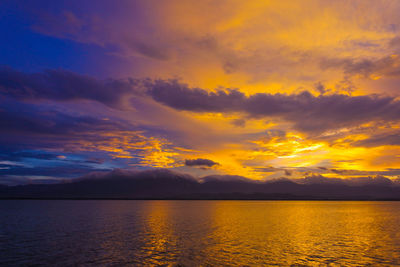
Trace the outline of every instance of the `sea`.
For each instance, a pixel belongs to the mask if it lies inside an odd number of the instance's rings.
[[[181,200],[177,201],[123,200],[0,200],[0,266],[400,266],[400,202],[380,201],[229,201]]]

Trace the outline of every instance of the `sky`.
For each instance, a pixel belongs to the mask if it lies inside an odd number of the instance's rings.
[[[221,1],[168,0],[162,1],[105,0],[35,1],[3,0],[0,4],[0,151],[0,184],[48,183],[80,177],[92,172],[118,169],[137,170],[164,168],[200,177],[214,174],[243,176],[254,180],[270,180],[284,177],[296,179],[316,175],[328,178],[385,177],[396,181],[400,175],[400,1],[353,0]]]

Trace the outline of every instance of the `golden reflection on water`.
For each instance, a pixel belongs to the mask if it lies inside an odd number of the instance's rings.
[[[156,264],[179,264],[188,266],[207,265],[270,265],[343,266],[356,266],[373,264],[392,265],[400,258],[399,224],[400,206],[398,202],[345,202],[311,201],[155,201],[146,203],[145,228],[145,244],[142,248],[148,251],[149,263]]]
[[[0,204],[0,266],[23,266],[27,265],[50,266],[179,266],[400,266],[400,202],[324,201],[28,201],[18,201],[8,200]]]
[[[158,203],[154,203],[154,205],[149,205],[148,209],[146,212],[147,218],[145,221],[145,227],[146,235],[148,238],[148,242],[144,248],[147,252],[146,258],[150,259],[152,263],[162,264],[166,264],[171,261],[170,256],[172,255],[168,255],[168,246],[175,243],[176,234],[173,232],[174,230],[171,226],[171,220],[170,216],[172,216],[171,206],[171,202],[162,202]]]
[[[110,201],[17,201],[9,200],[0,205],[0,266],[23,266],[27,265],[50,266],[188,266],[400,266],[400,202],[324,201]]]

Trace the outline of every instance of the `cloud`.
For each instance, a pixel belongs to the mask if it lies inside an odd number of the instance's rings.
[[[135,51],[139,53],[144,56],[154,59],[161,60],[168,60],[169,56],[167,52],[162,49],[161,47],[157,47],[152,44],[135,41],[127,46],[131,48]]]
[[[12,151],[5,149],[3,149],[0,153],[0,159],[4,159],[14,161],[20,161],[25,159],[48,160],[50,161],[53,160],[65,159],[65,156],[57,154],[44,152],[45,151]]]
[[[287,176],[291,176],[292,175],[292,171],[286,169],[285,171],[284,169],[284,174]]]
[[[245,127],[246,125],[246,120],[244,119],[238,118],[240,119],[235,119],[231,121],[231,124],[237,127]]]
[[[0,93],[7,97],[11,97],[22,100],[33,100],[48,99],[57,101],[92,100],[114,107],[118,107],[126,96],[141,95],[147,95],[160,103],[178,110],[197,112],[208,112],[243,113],[252,118],[273,117],[284,119],[292,123],[297,130],[310,133],[320,133],[328,130],[354,126],[375,120],[389,121],[397,121],[400,117],[400,102],[393,97],[374,95],[351,96],[340,94],[322,94],[317,97],[306,91],[296,94],[278,94],[259,93],[247,95],[237,89],[219,89],[211,92],[200,88],[191,88],[175,80],[128,79],[124,80],[112,79],[102,81],[91,77],[60,70],[50,70],[42,73],[28,74],[16,71],[9,68],[1,68],[0,73]],[[242,118],[232,122],[238,126],[243,126],[245,122]],[[19,124],[19,127],[29,127],[29,124]]]
[[[100,80],[87,76],[64,70],[48,70],[41,73],[34,73],[30,74],[17,71],[7,67],[2,67],[0,70],[0,94],[18,99],[27,100],[47,99],[59,101],[83,100],[92,100],[97,101],[106,105],[115,107],[119,104],[123,96],[132,93],[132,88],[135,83],[134,79],[122,80],[117,80],[113,79],[105,80]]]
[[[257,79],[268,80],[268,76],[296,79],[325,73],[317,67],[320,58],[330,58],[333,53],[342,57],[351,55],[356,59],[362,58],[367,60],[376,53],[388,55],[390,50],[386,44],[398,31],[399,19],[397,15],[400,9],[400,5],[394,1],[385,2],[367,1],[350,5],[345,1],[336,1],[330,4],[320,0],[312,0],[307,3],[291,1],[287,6],[273,2],[222,2],[211,7],[209,2],[188,1],[184,6],[180,1],[173,0],[163,3],[148,1],[119,1],[119,5],[112,5],[107,1],[98,0],[96,6],[86,6],[75,0],[76,4],[48,3],[40,8],[32,3],[24,3],[32,22],[31,28],[42,34],[88,44],[95,44],[102,47],[112,46],[113,52],[132,62],[136,68],[146,69],[150,65],[147,72],[159,75],[159,71],[173,75],[184,72],[190,76],[197,75],[204,80],[209,73],[198,71],[197,65],[210,69],[214,74],[223,71],[230,75],[235,72]],[[164,62],[169,59],[169,65],[159,68],[160,61]],[[344,64],[330,64],[342,69]],[[143,58],[148,59],[143,65]]]
[[[191,166],[191,167],[195,166],[199,166],[212,167],[216,165],[219,165],[219,163],[213,161],[208,159],[198,158],[196,159],[186,159],[185,161],[185,165],[187,166]]]
[[[332,94],[315,96],[306,91],[298,94],[279,94],[257,93],[248,96],[236,89],[217,90],[213,92],[198,88],[191,88],[174,80],[157,80],[151,83],[147,83],[148,93],[154,100],[176,109],[197,112],[242,112],[253,118],[268,117],[275,117],[282,118],[293,123],[297,130],[312,133],[318,133],[328,130],[352,126],[375,120],[394,121],[400,119],[400,102],[394,98],[376,95],[351,96],[340,94]]]
[[[102,158],[110,160],[124,159],[129,160],[129,164],[151,167],[166,167],[174,164],[176,154],[169,141],[164,138],[152,135],[156,131],[145,131],[139,126],[126,119],[122,119],[118,116],[102,117],[101,112],[93,109],[96,113],[83,112],[79,110],[69,110],[61,106],[52,104],[20,102],[12,98],[4,98],[0,102],[0,144],[9,157],[14,151],[35,150],[52,151],[74,153],[83,153],[83,157],[87,152],[100,153]]]
[[[399,68],[400,62],[400,57],[395,54],[390,55],[386,56],[376,59],[372,59],[364,58],[360,59],[356,58],[328,58],[322,59],[320,64],[322,69],[335,68],[342,68],[344,73],[351,76],[360,75],[366,78],[380,78],[381,76],[392,77],[396,77],[400,76],[400,72]]]
[[[366,139],[355,142],[351,145],[358,146],[371,147],[375,147],[384,145],[388,145],[399,146],[400,144],[400,133],[393,133],[389,134],[385,133],[387,134],[377,134],[370,136]]]
[[[111,5],[105,1],[98,1],[98,5],[85,10],[84,15],[80,14],[81,9],[75,10],[70,10],[71,6],[66,7],[62,12],[56,12],[44,9],[36,12],[34,22],[30,27],[35,31],[42,34],[64,39],[72,40],[76,42],[90,44],[95,44],[102,47],[111,46],[110,53],[121,57],[128,57],[133,56],[164,61],[170,58],[168,51],[165,47],[165,40],[146,30],[147,24],[146,20],[155,20],[148,15],[143,16],[143,13],[151,13],[144,10],[147,4],[136,1],[120,1],[118,5]],[[127,30],[122,26],[127,24],[134,26]],[[34,10],[37,8],[33,5],[30,9]],[[58,8],[63,4],[57,4]]]
[[[35,105],[24,104],[17,102],[10,102],[8,103],[0,103],[0,133],[5,134],[43,135],[51,135],[68,136],[71,138],[85,132],[94,131],[107,131],[127,129],[129,128],[118,121],[112,121],[99,119],[88,115],[74,115],[61,112],[56,109],[44,110]]]
[[[241,108],[246,98],[244,94],[236,89],[229,89],[225,91],[221,90],[217,90],[216,92],[209,92],[203,89],[197,88],[189,88],[184,84],[180,83],[176,80],[156,80],[146,84],[148,89],[147,94],[151,96],[155,100],[176,109],[200,112],[225,112],[234,111]]]
[[[141,95],[147,95],[160,103],[178,110],[197,112],[243,113],[252,118],[274,117],[283,119],[292,123],[297,130],[310,133],[320,133],[328,130],[354,126],[375,120],[390,122],[400,119],[400,101],[388,96],[370,95],[352,96],[340,94],[322,94],[316,97],[307,91],[295,94],[279,94],[259,93],[247,95],[237,89],[230,89],[210,91],[199,88],[191,88],[175,80],[126,79],[126,80],[111,79],[102,81],[91,77],[60,70],[50,70],[42,73],[28,74],[15,71],[9,68],[2,68],[0,72],[0,93],[6,96],[24,100],[48,99],[58,101],[69,101],[83,99],[96,101],[114,107],[118,107],[126,96]],[[244,126],[244,120],[240,119],[233,122],[236,126]]]

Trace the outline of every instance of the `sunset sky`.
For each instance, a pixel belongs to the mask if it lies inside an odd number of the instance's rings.
[[[284,177],[293,179],[316,175],[332,178],[348,178],[384,176],[394,180],[400,178],[400,1],[350,0],[225,1],[153,0],[136,1],[126,0],[15,1],[6,0],[0,2],[0,184],[19,184],[77,178],[94,171],[108,171],[116,168],[127,169],[167,168],[199,177],[212,174],[240,175],[251,179],[266,180]]]

